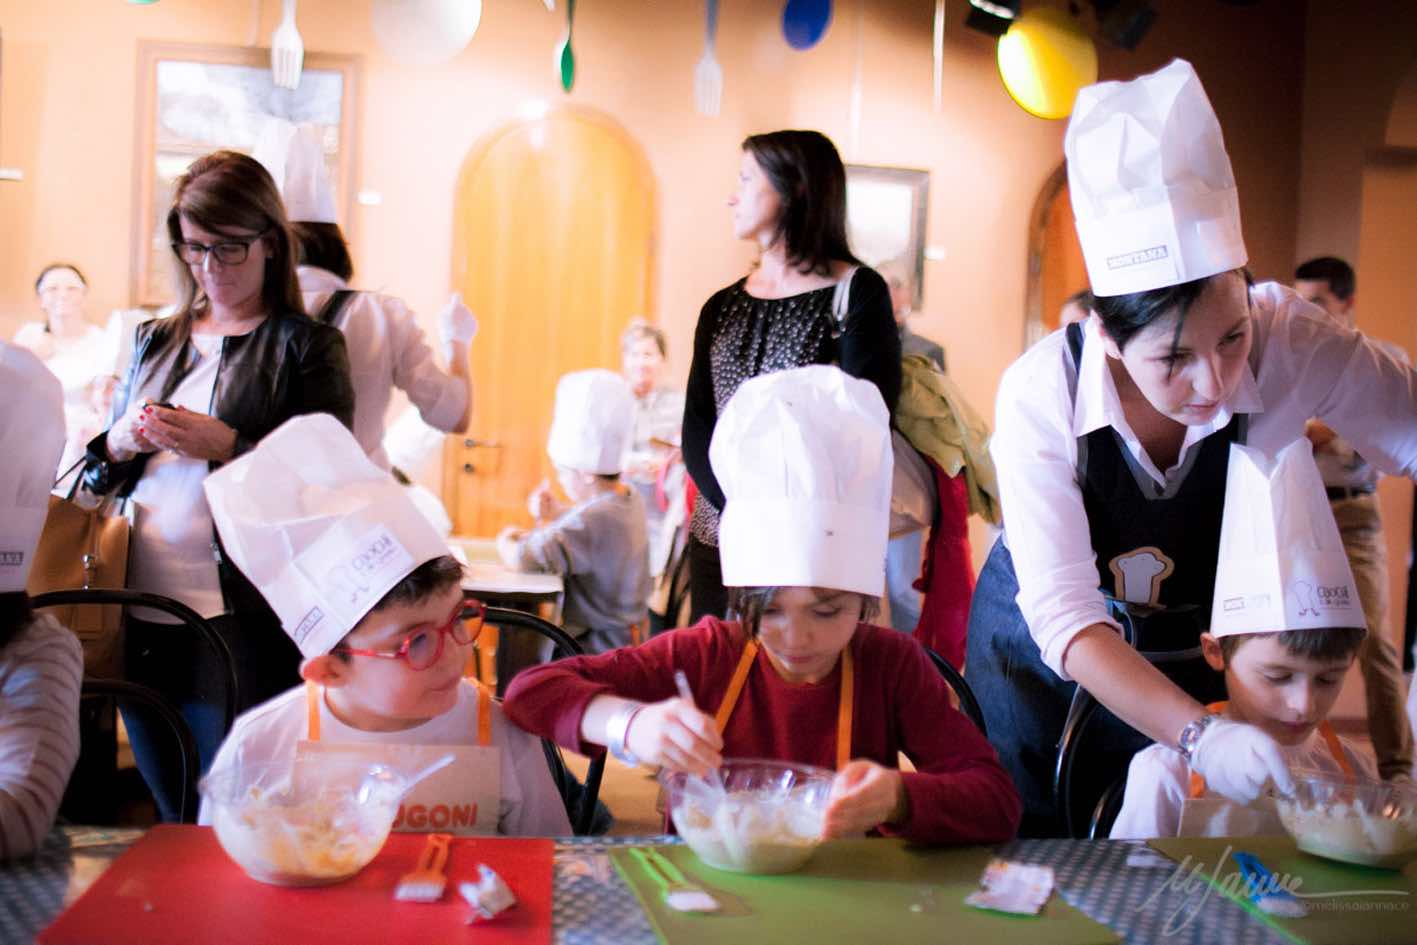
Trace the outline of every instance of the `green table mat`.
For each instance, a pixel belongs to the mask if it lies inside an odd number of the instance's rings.
[[[1417,864],[1411,864],[1402,872],[1375,869],[1332,861],[1301,852],[1290,837],[1244,837],[1240,838],[1170,838],[1149,840],[1149,845],[1180,865],[1167,899],[1179,909],[1204,908],[1205,888],[1224,894],[1292,941],[1306,945],[1410,945],[1417,940]],[[1300,897],[1310,911],[1304,918],[1282,918],[1263,913],[1248,899],[1238,866],[1230,855],[1237,850],[1254,854],[1282,883],[1286,876],[1302,882],[1296,889],[1291,881],[1285,887],[1317,898]]]
[[[722,945],[726,943],[841,945],[880,942],[902,945],[949,942],[989,942],[1022,945],[1113,945],[1120,937],[1062,901],[1055,893],[1039,916],[1013,916],[967,907],[963,899],[976,889],[984,868],[995,853],[987,848],[944,849],[912,846],[895,839],[836,840],[822,845],[802,871],[780,876],[750,876],[720,871],[703,864],[685,845],[658,847],[691,881],[727,901],[725,914],[701,915],[675,912],[664,905],[661,889],[625,848],[611,851],[612,861],[638,899],[661,941],[669,945]]]

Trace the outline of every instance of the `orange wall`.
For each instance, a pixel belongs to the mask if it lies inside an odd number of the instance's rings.
[[[642,144],[655,174],[659,200],[654,312],[670,335],[673,363],[684,372],[698,309],[710,292],[740,275],[752,254],[731,239],[724,201],[734,182],[739,142],[748,133],[790,126],[816,127],[833,137],[849,161],[924,168],[932,172],[927,242],[944,250],[943,260],[926,262],[925,306],[915,328],[952,349],[951,365],[965,391],[988,415],[999,375],[1022,348],[1027,219],[1037,191],[1060,161],[1064,123],[1033,119],[1011,103],[997,78],[991,38],[963,28],[964,0],[950,0],[944,67],[944,108],[935,114],[931,101],[932,4],[919,0],[844,0],[822,44],[805,54],[789,50],[779,35],[780,3],[725,0],[718,44],[726,78],[722,116],[705,120],[692,111],[692,72],[702,48],[702,5],[696,0],[598,0],[579,4],[576,28],[578,83],[570,100],[611,114]],[[0,0],[5,48],[0,163],[24,168],[24,183],[0,183],[0,216],[7,248],[0,256],[0,333],[8,334],[33,307],[32,276],[51,257],[72,258],[91,276],[93,316],[128,303],[135,66],[139,39],[229,44],[267,41],[280,11],[276,0],[262,1],[259,26],[249,0],[166,1],[137,7],[114,0]],[[358,208],[352,229],[359,284],[400,293],[430,320],[448,290],[451,236],[450,201],[460,163],[474,142],[530,100],[564,101],[550,64],[563,22],[532,0],[488,0],[479,32],[461,56],[441,67],[405,67],[384,56],[373,39],[365,1],[303,0],[298,22],[307,49],[365,56],[358,187],[382,193],[382,206]],[[1261,276],[1286,272],[1294,254],[1303,5],[1275,0],[1240,9],[1215,2],[1160,0],[1160,19],[1137,53],[1102,49],[1103,77],[1130,77],[1180,55],[1194,60],[1216,105],[1233,157],[1252,262]],[[851,93],[859,23],[863,68],[860,134],[850,133]]]

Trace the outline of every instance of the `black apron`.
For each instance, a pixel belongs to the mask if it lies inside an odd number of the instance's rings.
[[[1208,667],[1200,656],[1199,635],[1208,627],[1218,553],[1230,443],[1244,441],[1247,417],[1236,414],[1228,425],[1190,447],[1182,460],[1187,466],[1170,487],[1162,488],[1140,469],[1119,435],[1110,425],[1079,438],[1077,474],[1098,566],[1099,586],[1136,648],[1183,690],[1204,704],[1224,698],[1224,677]],[[1021,836],[1061,836],[1066,832],[1053,787],[1059,740],[1077,687],[1047,668],[1017,605],[1018,584],[1004,539],[996,542],[980,575],[972,601],[967,640],[966,677],[984,711],[990,739],[1021,793],[1025,809]],[[1083,781],[1075,795],[1095,798],[1115,779],[1125,773],[1127,760],[1150,740],[1103,709],[1089,728],[1085,761],[1076,768]],[[1074,376],[1081,363],[1083,333],[1076,323],[1066,329]]]

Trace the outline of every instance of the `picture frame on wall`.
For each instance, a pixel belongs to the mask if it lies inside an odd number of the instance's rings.
[[[853,253],[867,265],[880,271],[889,280],[894,274],[906,283],[913,310],[919,311],[923,301],[923,269],[928,207],[929,172],[924,170],[883,166],[846,164],[848,239]]]
[[[134,226],[130,278],[133,305],[158,308],[176,301],[166,219],[176,180],[196,158],[222,148],[250,154],[269,122],[278,118],[293,124],[312,123],[322,131],[326,162],[336,189],[336,205],[347,236],[352,239],[352,215],[357,148],[356,123],[360,102],[361,61],[358,56],[306,52],[298,89],[275,88],[268,49],[154,42],[142,42],[138,53],[138,120],[135,124]]]

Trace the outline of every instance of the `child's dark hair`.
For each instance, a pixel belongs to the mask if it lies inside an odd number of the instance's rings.
[[[371,614],[393,606],[419,604],[451,587],[460,585],[464,572],[463,566],[454,558],[447,554],[424,562],[391,588],[367,613]],[[341,652],[338,648],[347,645],[348,633],[337,645],[334,652],[337,657],[345,661],[349,660],[348,654]]]
[[[728,606],[730,619],[738,619],[751,640],[757,638],[762,615],[780,588],[776,586],[728,587]],[[880,613],[880,597],[858,594],[861,604],[860,622],[870,622]],[[820,597],[832,596],[840,592],[836,590],[813,588]]]
[[[23,591],[0,593],[0,651],[4,650],[6,646],[30,624],[34,616],[29,595]]]
[[[1229,275],[1229,271],[1191,281],[1156,289],[1116,296],[1094,296],[1089,307],[1100,316],[1103,329],[1119,349],[1123,349],[1139,333],[1154,322],[1166,317],[1174,309],[1177,313],[1177,321],[1173,343],[1173,348],[1177,345],[1187,313],[1211,281]],[[1240,269],[1248,288],[1255,283],[1248,268]]]
[[[1278,641],[1291,655],[1320,662],[1335,662],[1354,657],[1367,632],[1364,627],[1344,628],[1317,628],[1286,630],[1277,634]],[[1234,654],[1245,641],[1270,634],[1256,633],[1223,636],[1218,639],[1225,663],[1229,664]]]

